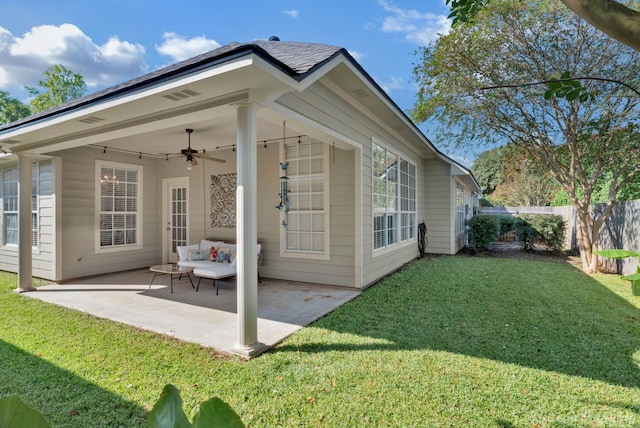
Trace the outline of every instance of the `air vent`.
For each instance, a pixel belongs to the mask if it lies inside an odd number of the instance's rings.
[[[179,101],[188,98],[200,95],[200,94],[192,90],[186,89],[184,90],[170,93],[162,96],[172,101]]]
[[[106,119],[94,116],[93,116],[82,119],[79,119],[80,122],[88,124],[92,124],[100,122],[106,120]]]
[[[351,92],[356,96],[360,98],[370,97],[368,96],[370,96],[368,92],[363,89],[356,89]]]

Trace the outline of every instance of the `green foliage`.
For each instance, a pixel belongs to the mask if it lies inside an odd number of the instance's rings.
[[[633,294],[640,297],[640,253],[632,251],[621,249],[613,249],[609,250],[599,250],[594,253],[604,257],[615,259],[622,259],[630,257],[638,257],[638,265],[636,273],[622,277],[622,279],[626,280],[631,282]]]
[[[186,428],[190,427],[199,428],[217,427],[224,428],[243,428],[244,426],[239,416],[233,411],[229,405],[218,398],[214,397],[201,404],[199,410],[194,417],[193,424],[189,422],[182,408],[183,402],[179,391],[175,386],[168,384],[163,389],[161,397],[150,412],[147,424],[149,428]]]
[[[498,218],[500,230],[500,235],[504,235],[508,233],[517,229],[519,224],[523,222],[521,219],[515,216],[507,215],[502,215],[500,216],[495,216]]]
[[[555,251],[560,251],[563,247],[566,229],[566,225],[563,217],[558,215],[536,214],[518,216],[523,220],[520,228],[525,229],[522,233],[523,239],[523,243],[527,249],[532,249],[534,244],[541,244],[550,248]]]
[[[452,18],[453,24],[454,26],[466,22],[471,22],[475,16],[490,0],[446,0],[445,4],[450,5],[450,13],[448,18]]]
[[[50,424],[46,420],[39,412],[31,408],[22,402],[18,396],[9,396],[0,399],[0,428],[50,428]]]
[[[558,80],[553,80],[548,83],[548,90],[544,93],[544,97],[547,101],[553,97],[564,98],[568,101],[578,100],[581,102],[595,101],[595,96],[587,91],[587,89],[583,86],[579,80],[571,79],[571,72],[565,71]]]
[[[482,189],[484,195],[488,195],[492,193],[498,185],[503,181],[500,173],[503,162],[503,157],[501,154],[501,148],[499,147],[484,152],[478,155],[473,164],[471,170],[478,183]]]
[[[0,125],[7,124],[28,116],[30,112],[29,108],[24,104],[18,100],[10,96],[8,92],[0,90]]]
[[[42,92],[36,88],[30,87],[26,87],[31,96],[35,98],[31,99],[30,108],[32,114],[38,113],[68,102],[83,96],[87,88],[82,76],[66,68],[62,65],[53,65],[46,70],[43,74],[45,78],[39,81],[38,85],[43,88]]]
[[[244,425],[239,417],[228,404],[216,397],[201,403],[200,408],[193,418],[193,423],[189,422],[182,408],[183,402],[179,391],[175,386],[168,384],[163,389],[160,399],[156,402],[147,419],[147,427],[152,428],[207,428],[211,427],[228,428],[244,428]],[[42,415],[22,402],[19,397],[10,396],[0,399],[0,428],[50,428],[50,425]]]
[[[486,215],[477,215],[466,221],[468,228],[468,240],[470,248],[476,250],[488,250],[493,242],[497,241],[499,236],[500,230],[499,220],[496,216]]]

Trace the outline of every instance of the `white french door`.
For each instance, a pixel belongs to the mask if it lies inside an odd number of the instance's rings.
[[[189,202],[188,204],[189,182],[188,177],[163,179],[163,263],[175,263],[177,260],[177,246],[189,245]]]

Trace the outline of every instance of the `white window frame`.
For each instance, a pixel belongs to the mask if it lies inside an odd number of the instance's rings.
[[[3,169],[1,173],[1,182],[2,202],[1,206],[2,214],[2,224],[1,228],[2,236],[2,245],[6,247],[18,248],[19,202],[19,171],[17,166],[13,166],[8,168]],[[40,219],[39,212],[40,186],[39,175],[40,163],[37,161],[32,163],[32,190],[31,201],[32,229],[31,236],[32,248],[35,252],[39,251],[40,237]],[[16,210],[6,210],[5,199],[7,197],[6,193],[7,173],[13,173],[16,180],[11,180],[15,185],[15,195],[10,196],[15,199],[15,206]],[[7,242],[7,214],[14,216],[16,224],[15,235],[15,242]]]
[[[143,165],[138,165],[104,161],[105,160],[96,160],[95,167],[95,253],[104,253],[124,251],[139,250],[143,248],[143,235],[142,231],[143,221],[143,200],[142,196],[143,190]],[[137,188],[135,197],[128,197],[136,200],[135,236],[135,243],[129,244],[125,243],[116,245],[104,246],[101,245],[101,214],[120,213],[125,215],[131,211],[102,210],[102,168],[110,168],[128,171],[136,171],[137,175]],[[108,182],[112,180],[112,177],[107,177]]]
[[[291,249],[287,248],[288,241],[287,240],[289,214],[296,214],[294,210],[287,211],[284,207],[280,209],[280,256],[283,257],[307,259],[330,260],[330,190],[329,167],[329,151],[327,143],[315,140],[310,141],[322,144],[323,207],[321,210],[314,210],[314,214],[322,214],[324,220],[323,224],[324,230],[323,234],[324,248],[322,251],[308,251]],[[285,144],[298,144],[296,140],[289,142],[280,142],[280,160],[282,164],[288,161],[285,154]],[[293,181],[300,175],[292,175],[287,172],[287,178],[288,176],[291,189]],[[281,177],[284,172],[280,166],[278,168],[278,176]],[[306,176],[314,176],[320,174],[306,174]]]
[[[381,255],[392,249],[416,241],[417,237],[417,165],[412,162],[402,152],[392,150],[374,138],[372,146],[372,154],[371,158],[372,166],[371,182],[372,188],[372,212],[371,247],[374,255]],[[374,153],[378,150],[384,151],[385,184],[384,193],[376,192],[376,161]],[[381,215],[384,219],[384,228],[376,231],[376,218],[380,218]],[[384,239],[384,244],[376,247],[376,232],[381,233]],[[403,176],[402,165],[407,167],[407,179],[406,185],[402,184]],[[376,199],[385,199],[385,207],[375,208],[378,204]],[[389,180],[388,172],[392,172],[396,175],[393,181]],[[394,168],[391,170],[390,163],[393,159]],[[394,219],[394,223],[390,226],[389,219]],[[394,183],[390,187],[389,183]],[[389,239],[390,235],[394,239]]]
[[[465,234],[466,228],[466,213],[465,204],[466,200],[465,193],[465,187],[456,181],[455,186],[455,195],[456,211],[455,220],[456,218],[455,231],[456,237],[460,237],[460,236]]]

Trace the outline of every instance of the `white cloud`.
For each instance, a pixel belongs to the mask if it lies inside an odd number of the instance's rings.
[[[169,56],[175,61],[181,61],[195,56],[217,48],[221,46],[217,41],[208,39],[204,36],[198,36],[190,39],[186,39],[172,32],[167,32],[162,35],[164,41],[160,46],[156,46],[156,50],[163,55]]]
[[[360,62],[361,60],[364,56],[364,54],[360,52],[352,50],[348,50],[348,52],[356,61]]]
[[[284,10],[283,13],[290,16],[290,17],[295,19],[296,18],[298,17],[299,13],[297,10],[293,9],[289,10]]]
[[[391,32],[404,33],[407,40],[421,46],[427,45],[433,43],[441,35],[447,34],[451,28],[451,21],[444,15],[439,15],[431,13],[422,13],[414,9],[403,9],[386,0],[379,0],[379,3],[385,11],[391,13],[383,20],[382,29],[383,32]]]
[[[390,76],[389,80],[381,83],[380,85],[387,94],[390,94],[392,91],[397,90],[401,90],[405,88],[403,80],[401,77]]]
[[[97,45],[74,24],[63,24],[59,26],[43,25],[34,27],[22,36],[15,36],[0,26],[0,88],[31,86],[37,86],[37,82],[43,78],[42,74],[50,65],[61,64],[73,71],[81,74],[89,87],[106,86],[114,84],[144,73],[148,69],[144,59],[145,49],[141,45],[119,40],[117,37],[112,37],[103,45]]]

